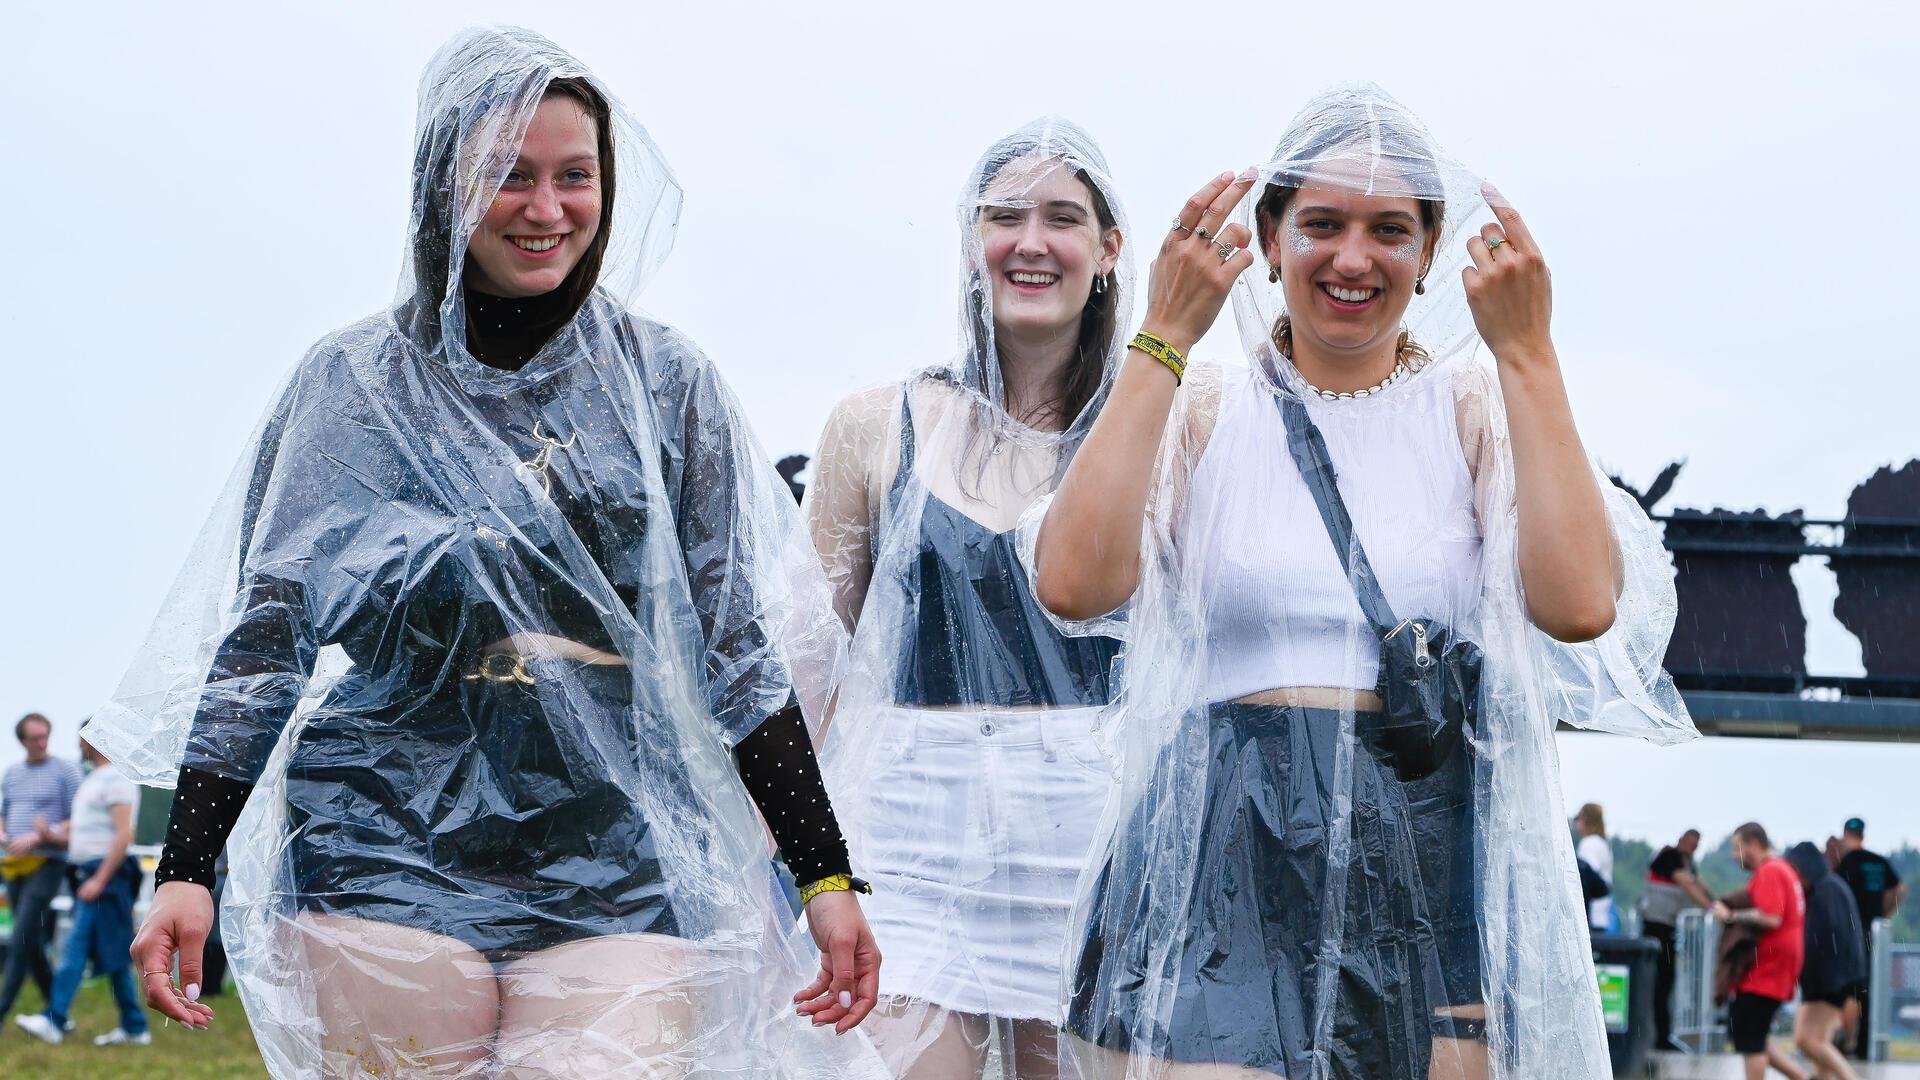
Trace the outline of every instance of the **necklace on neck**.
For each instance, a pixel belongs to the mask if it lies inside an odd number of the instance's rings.
[[[1308,382],[1302,376],[1302,380],[1307,389],[1327,401],[1363,398],[1378,394],[1400,381],[1414,370],[1403,360],[1397,360],[1394,369],[1386,378],[1372,386],[1354,391],[1332,391],[1319,388]]]

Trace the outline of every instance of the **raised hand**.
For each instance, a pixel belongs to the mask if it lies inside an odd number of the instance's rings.
[[[1466,243],[1473,265],[1462,270],[1469,305],[1479,333],[1497,360],[1502,363],[1548,355],[1553,348],[1550,331],[1552,296],[1550,274],[1541,253],[1521,216],[1490,184],[1482,190],[1499,223],[1490,223]]]
[[[1213,324],[1236,277],[1252,263],[1249,232],[1242,224],[1225,224],[1234,209],[1254,184],[1258,173],[1250,169],[1237,175],[1227,171],[1207,183],[1186,202],[1151,266],[1144,329],[1162,338],[1185,354]]]

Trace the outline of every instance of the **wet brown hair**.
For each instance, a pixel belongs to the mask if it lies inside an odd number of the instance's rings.
[[[585,78],[573,77],[552,80],[548,85],[542,98],[566,97],[580,104],[595,124],[599,165],[599,183],[602,199],[598,231],[587,251],[558,288],[568,296],[568,311],[579,311],[597,285],[612,229],[616,190],[616,179],[611,108],[605,97]]]

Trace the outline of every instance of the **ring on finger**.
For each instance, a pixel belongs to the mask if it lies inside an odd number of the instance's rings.
[[[1491,252],[1508,242],[1504,237],[1495,237],[1486,241],[1488,249]]]
[[[1240,249],[1235,245],[1225,242],[1218,242],[1215,245],[1220,258],[1225,261],[1233,257]]]
[[[1215,239],[1215,234],[1211,233],[1205,226],[1199,226],[1194,230],[1197,236],[1203,240],[1212,241]]]
[[[1187,226],[1180,220],[1176,219],[1172,222],[1171,231],[1176,232],[1192,232],[1191,227]]]

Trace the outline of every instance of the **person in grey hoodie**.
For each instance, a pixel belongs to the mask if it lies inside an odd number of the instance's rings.
[[[1859,1080],[1832,1041],[1841,1024],[1843,1010],[1856,985],[1867,978],[1865,939],[1852,893],[1844,881],[1830,871],[1822,851],[1812,843],[1801,842],[1788,851],[1785,857],[1800,877],[1806,894],[1805,961],[1800,980],[1802,1003],[1795,1021],[1795,1042],[1800,1051],[1817,1067],[1820,1076],[1834,1080]]]

